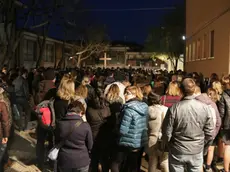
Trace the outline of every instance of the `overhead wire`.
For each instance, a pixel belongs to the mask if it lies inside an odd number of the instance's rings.
[[[85,12],[89,11],[100,12],[112,12],[121,11],[119,12],[126,11],[147,11],[162,10],[174,10],[177,8],[173,7],[157,7],[159,8],[153,7],[155,8],[137,8],[121,9],[88,9],[78,10],[78,12]]]

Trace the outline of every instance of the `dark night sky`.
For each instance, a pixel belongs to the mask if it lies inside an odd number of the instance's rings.
[[[115,40],[124,41],[126,36],[126,41],[131,42],[144,43],[148,34],[149,29],[154,26],[160,26],[163,21],[163,15],[173,10],[153,10],[149,11],[94,11],[86,12],[87,17],[89,14],[90,18],[89,22],[93,20],[97,22],[106,26],[107,32],[111,41]],[[173,7],[178,4],[186,0],[66,0],[65,2],[71,1],[76,2],[82,1],[85,4],[81,7],[84,9],[125,9],[148,8],[154,8]],[[49,30],[49,36],[58,39],[63,39],[64,35],[63,28],[53,23]],[[71,9],[74,11],[76,10],[76,7],[70,4]],[[23,23],[20,19],[18,22],[19,27]],[[23,0],[26,5],[31,0]],[[82,17],[82,20],[87,20],[86,18]],[[46,3],[50,1],[42,0]],[[25,13],[18,13],[22,15]],[[56,18],[60,18],[57,15]],[[30,20],[30,24],[32,23]],[[76,14],[71,17],[76,15]]]
[[[109,35],[111,40],[124,40],[125,35],[127,41],[132,41],[140,43],[144,43],[148,33],[148,29],[152,26],[157,26],[161,25],[163,18],[164,14],[171,10],[154,10],[152,11],[117,11],[107,12],[109,11],[101,12],[91,12],[92,16],[97,20],[106,25],[107,31]],[[87,3],[90,4],[90,8],[99,9],[120,9],[141,8],[153,8],[172,7],[176,4],[180,3],[184,0],[95,0],[87,0]]]

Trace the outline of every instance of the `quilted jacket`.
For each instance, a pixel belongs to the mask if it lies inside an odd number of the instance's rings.
[[[123,118],[122,119],[120,129],[120,135],[121,133],[119,144],[122,146],[128,147],[136,149],[136,148],[140,148],[146,146],[148,142],[147,128],[148,118],[148,106],[146,103],[136,100],[132,100],[124,104],[122,111]]]

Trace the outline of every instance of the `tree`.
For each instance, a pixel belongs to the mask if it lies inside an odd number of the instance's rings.
[[[85,29],[79,36],[80,39],[77,42],[79,43],[75,43],[73,49],[73,54],[70,56],[76,59],[77,63],[77,67],[80,67],[82,62],[92,56],[97,56],[104,52],[108,49],[109,44],[107,39],[107,35],[105,33],[105,28],[103,27],[97,26],[93,25],[95,26],[88,27],[88,29]]]
[[[176,10],[167,14],[164,19],[164,26],[162,27],[156,27],[151,29],[149,34],[145,43],[145,50],[155,52],[153,56],[153,58],[163,54],[167,54],[167,59],[171,61],[172,66],[173,65],[175,72],[177,69],[179,60],[181,60],[181,56],[184,52],[185,42],[182,38],[185,32],[185,9],[184,4],[177,7]]]
[[[1,62],[1,64],[8,64],[12,61],[15,56],[15,52],[23,36],[23,32],[26,30],[36,30],[42,28],[42,33],[38,39],[40,40],[41,37],[43,37],[42,45],[41,47],[39,43],[39,48],[44,50],[45,41],[45,37],[44,33],[47,33],[48,28],[53,16],[53,14],[58,6],[58,0],[47,1],[43,0],[24,0],[24,2],[17,0],[4,0],[4,5],[2,13],[5,17],[4,24],[4,29],[6,40],[7,49]],[[36,66],[38,66],[41,60],[40,53],[39,54],[38,62]],[[43,50],[38,51],[42,53]]]
[[[43,58],[46,46],[46,41],[50,27],[51,24],[53,20],[53,16],[55,16],[55,12],[60,8],[60,5],[58,0],[53,0],[48,2],[45,0],[40,0],[39,9],[35,14],[35,15],[32,20],[36,20],[38,24],[32,26],[31,29],[35,30],[36,28],[37,30],[37,39],[39,50],[38,58],[37,59],[36,64],[36,68],[38,68],[40,66],[42,59]],[[35,21],[32,22],[36,23]]]
[[[16,11],[18,8],[22,8],[24,9],[28,7],[19,1],[15,0],[4,0],[3,3],[2,15],[4,16],[4,22],[3,20],[4,26],[4,35],[5,39],[6,51],[4,51],[3,57],[1,61],[1,65],[4,65],[5,63],[9,64],[11,60],[14,56],[16,50],[22,37],[22,31],[16,32],[15,33],[16,27]],[[32,11],[32,9],[28,10],[27,11],[24,15],[23,27],[26,27],[28,23],[30,15],[31,15]]]

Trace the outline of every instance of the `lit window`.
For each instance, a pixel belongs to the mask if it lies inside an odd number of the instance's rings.
[[[189,61],[191,61],[192,55],[192,47],[190,43],[189,48]]]
[[[186,57],[185,57],[188,62],[189,59],[189,48],[190,47],[186,46]]]
[[[197,54],[196,52],[197,56],[197,60],[200,60],[201,56],[201,52],[200,39],[198,39],[197,44]]]
[[[197,43],[193,42],[192,53],[192,60],[194,61],[196,58],[196,44]]]
[[[203,39],[202,48],[202,52],[203,50],[202,55],[202,59],[206,59],[207,57],[207,52],[206,54],[207,48],[207,35],[205,34]]]

